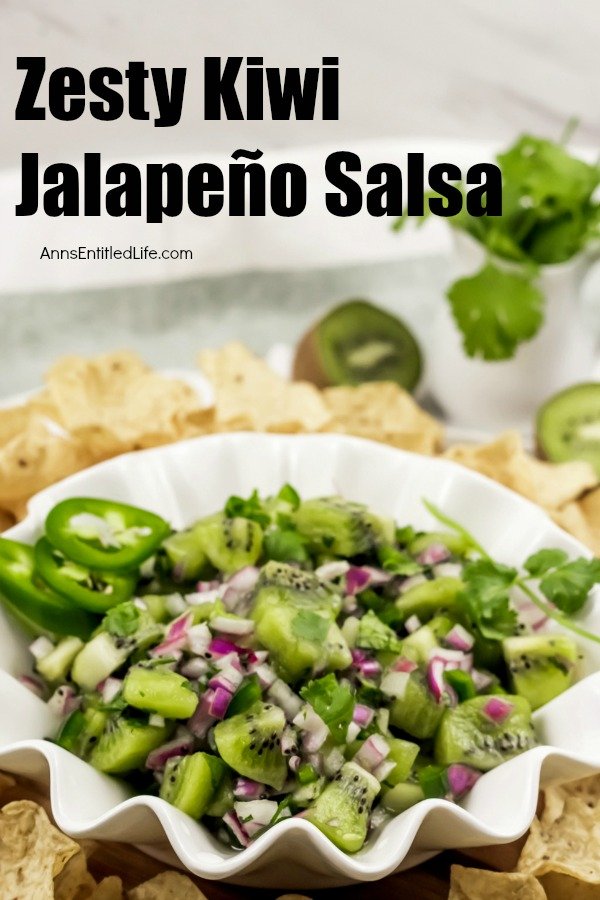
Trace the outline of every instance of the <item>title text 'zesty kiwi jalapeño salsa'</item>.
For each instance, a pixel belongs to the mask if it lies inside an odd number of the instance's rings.
[[[128,777],[138,790],[157,794],[237,847],[245,847],[266,829],[291,816],[305,817],[347,853],[361,849],[370,831],[426,797],[460,800],[484,773],[536,744],[530,713],[572,684],[579,652],[567,630],[597,641],[572,619],[600,578],[600,560],[569,560],[563,550],[542,550],[526,559],[521,571],[495,562],[467,531],[427,503],[445,530],[417,533],[340,496],[302,500],[289,484],[273,497],[230,497],[222,510],[177,533],[159,516],[124,504],[86,498],[63,501],[48,514],[45,534],[34,548],[0,538],[0,589],[7,612],[36,637],[31,646],[36,672],[22,678],[61,718],[54,740],[103,772]],[[548,617],[563,627],[545,634],[538,630]]]

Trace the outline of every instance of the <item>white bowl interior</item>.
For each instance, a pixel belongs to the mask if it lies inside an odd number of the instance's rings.
[[[600,645],[581,641],[584,656],[580,676],[590,675],[536,714],[539,735],[549,747],[539,747],[483,776],[460,807],[436,800],[424,801],[389,823],[355,856],[344,855],[306,821],[291,820],[270,831],[241,853],[222,846],[201,826],[157,798],[131,798],[122,783],[101,774],[62,749],[41,740],[53,731],[54,721],[45,704],[22,687],[15,677],[31,668],[27,639],[0,609],[0,767],[50,780],[53,810],[61,828],[73,835],[138,842],[164,858],[175,858],[199,875],[265,887],[314,887],[382,877],[400,866],[407,866],[440,849],[510,841],[527,829],[534,812],[540,780],[577,777],[600,768],[600,715],[590,715],[591,708],[600,713],[600,673]],[[255,488],[268,494],[289,481],[306,497],[335,493],[366,503],[379,512],[424,529],[435,526],[421,499],[428,498],[472,531],[491,554],[507,564],[516,564],[543,546],[563,547],[571,556],[589,555],[581,545],[553,524],[539,508],[494,483],[448,461],[430,459],[358,439],[332,435],[295,436],[232,434],[212,436],[120,457],[73,476],[37,495],[30,503],[28,516],[7,535],[29,543],[40,534],[46,513],[58,500],[72,496],[93,496],[126,501],[156,511],[179,527],[222,506],[231,493],[247,495]],[[589,629],[600,633],[600,603],[591,602],[581,620]]]

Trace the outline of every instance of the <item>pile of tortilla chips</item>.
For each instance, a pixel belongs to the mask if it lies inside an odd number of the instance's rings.
[[[543,793],[544,804],[542,812],[534,820],[514,873],[495,872],[452,866],[450,900],[502,900],[513,897],[519,900],[591,900],[600,898],[600,774],[589,778],[547,788]]]
[[[441,424],[418,406],[410,395],[393,383],[369,383],[354,387],[317,388],[312,384],[288,381],[273,372],[267,364],[240,343],[232,342],[219,349],[202,351],[198,362],[213,388],[213,404],[203,405],[190,385],[151,370],[135,353],[123,351],[87,359],[71,355],[58,361],[47,374],[45,388],[22,406],[0,410],[0,531],[25,514],[27,501],[36,492],[71,473],[124,452],[156,446],[199,435],[237,430],[289,433],[336,432],[372,439],[400,448],[431,455],[444,452],[444,433]],[[544,507],[563,526],[600,555],[600,488],[593,468],[583,461],[556,465],[538,460],[525,451],[518,433],[508,432],[486,445],[457,445],[445,450],[445,456],[487,475]]]

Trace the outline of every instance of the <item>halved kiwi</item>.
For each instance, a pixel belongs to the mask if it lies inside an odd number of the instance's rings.
[[[589,382],[575,385],[556,394],[547,401],[538,412],[536,426],[538,447],[541,455],[554,462],[560,462],[574,460],[583,460],[591,462],[600,477],[600,382]]]
[[[414,390],[420,378],[422,362],[420,348],[413,334],[400,319],[367,301],[358,299],[348,301],[336,307],[310,328],[298,345],[294,362],[293,375],[295,379],[311,381],[321,388],[334,385],[354,385],[369,381],[394,381],[409,391]]]

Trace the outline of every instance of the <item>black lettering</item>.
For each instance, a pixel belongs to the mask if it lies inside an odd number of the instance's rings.
[[[111,217],[132,216],[140,216],[142,211],[142,200],[141,173],[136,165],[129,163],[117,163],[108,167],[106,174],[106,184],[117,185],[106,192],[106,211]]]
[[[79,212],[79,175],[77,169],[74,165],[63,163],[49,165],[44,174],[44,183],[57,186],[48,189],[44,196],[44,212],[50,217],[67,216],[77,216]]]
[[[371,216],[378,217],[385,215],[402,216],[402,173],[396,165],[389,163],[381,163],[370,167],[367,176],[367,183],[378,185],[368,192],[366,200],[367,210]]]
[[[172,162],[165,165],[149,163],[147,167],[147,186],[146,190],[147,200],[147,223],[158,223],[162,221],[163,216],[174,217],[181,213],[183,206],[183,174],[181,166]],[[166,186],[166,191],[162,190]]]
[[[15,207],[15,214],[18,216],[29,216],[35,214],[38,208],[38,153],[23,153],[21,157],[21,184],[22,196],[21,203]]]
[[[26,73],[16,107],[15,114],[16,120],[45,120],[45,108],[35,105],[45,72],[46,62],[45,57],[17,57],[17,69],[25,69]]]
[[[467,173],[466,184],[474,184],[478,186],[469,190],[466,197],[466,205],[468,214],[473,217],[490,216],[502,216],[502,176],[500,168],[496,165],[491,163],[480,163],[470,167]]]
[[[288,163],[283,163],[274,167],[271,173],[270,184],[270,202],[272,210],[276,215],[284,217],[294,217],[303,212],[306,206],[307,194],[307,183],[306,174],[302,167],[296,164]]]
[[[53,71],[50,75],[48,89],[48,103],[51,114],[57,119],[64,121],[73,121],[81,117],[85,109],[85,80],[83,74],[77,69],[70,67],[62,67]]]
[[[264,83],[262,63],[264,62],[262,57],[248,57],[247,62],[246,87],[246,120],[262,120],[264,115]]]
[[[152,68],[151,72],[160,116],[154,120],[155,127],[171,127],[178,124],[182,113],[186,76],[186,68],[173,68],[170,90],[165,68]]]
[[[246,193],[248,197],[248,215],[253,216],[265,216],[265,174],[264,167],[259,163],[234,163],[229,165],[229,216],[246,216]],[[262,157],[262,151],[257,154]]]
[[[107,121],[113,121],[117,119],[123,114],[124,108],[123,98],[119,92],[112,89],[109,84],[123,84],[123,76],[117,69],[110,67],[99,67],[90,73],[89,81],[90,89],[99,99],[90,102],[89,107],[91,115],[98,120]]]
[[[223,196],[224,183],[222,171],[217,165],[206,163],[194,165],[188,173],[188,205],[193,214],[204,217],[211,217],[218,214],[223,208],[224,203]]]
[[[462,209],[463,200],[462,193],[459,187],[448,183],[445,179],[447,177],[449,181],[461,181],[461,172],[459,167],[453,164],[439,163],[432,166],[429,172],[429,186],[432,191],[441,196],[429,198],[429,209],[435,216],[450,217],[457,215]]]
[[[339,71],[338,67],[339,59],[336,57],[324,57],[322,61],[323,65],[322,80],[322,114],[323,120],[337,120],[339,117]]]
[[[129,113],[130,117],[136,120],[148,120],[150,116],[145,107],[145,83],[148,76],[149,72],[144,63],[139,61],[130,61],[124,77],[127,78],[129,83]]]
[[[221,70],[221,57],[206,57],[204,69],[204,116],[206,120],[221,120],[221,105],[228,120],[242,120],[244,117],[236,91],[235,83],[244,57],[229,57],[222,72]]]
[[[293,108],[296,120],[310,120],[314,118],[319,77],[319,68],[307,68],[302,81],[299,68],[286,69],[282,85],[280,69],[272,68],[267,68],[266,73],[272,118],[276,120],[290,120]]]
[[[86,153],[84,156],[84,215],[89,216],[99,216],[101,213],[101,158],[99,153]]]
[[[424,213],[424,157],[423,153],[413,153],[407,153],[407,165],[408,169],[407,186],[407,205],[406,212],[408,216],[422,217]]]
[[[345,171],[361,172],[361,162],[359,156],[349,151],[337,151],[328,156],[325,165],[325,175],[330,184],[340,189],[341,193],[326,192],[326,206],[329,212],[338,217],[345,217],[355,215],[362,209],[362,192],[360,187]],[[345,202],[342,201],[342,194],[345,198]]]

